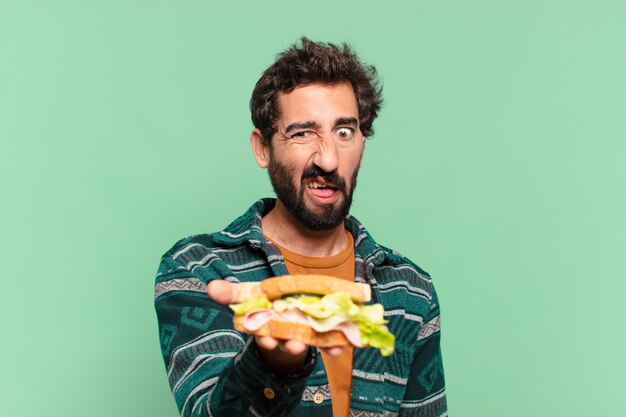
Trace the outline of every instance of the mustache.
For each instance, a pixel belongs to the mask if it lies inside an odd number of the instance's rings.
[[[346,187],[346,180],[339,175],[336,170],[331,172],[327,172],[315,165],[312,165],[304,170],[302,176],[302,180],[310,179],[314,179],[320,177],[326,182],[331,183],[339,189],[345,191]]]

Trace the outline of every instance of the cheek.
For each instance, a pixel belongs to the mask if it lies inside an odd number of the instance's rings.
[[[305,153],[294,150],[289,152],[284,152],[274,154],[275,161],[282,165],[285,172],[297,186],[300,184],[301,178],[305,168],[310,164],[310,157]]]
[[[344,157],[340,166],[340,171],[344,171],[340,173],[344,178],[349,179],[353,174],[356,171],[360,168],[361,161],[362,157],[362,153],[355,155],[351,155]]]

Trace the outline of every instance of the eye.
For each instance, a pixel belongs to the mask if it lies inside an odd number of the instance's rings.
[[[350,140],[353,138],[354,132],[352,128],[344,127],[342,127],[336,130],[336,134],[338,138],[346,141]]]
[[[312,135],[313,134],[309,131],[300,131],[291,135],[291,138],[294,139],[310,139]]]
[[[319,137],[318,133],[314,130],[298,130],[289,134],[289,136],[284,137],[292,143],[307,146],[311,145],[315,143]]]

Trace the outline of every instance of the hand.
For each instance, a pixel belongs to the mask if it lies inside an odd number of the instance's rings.
[[[284,374],[295,373],[301,369],[308,349],[307,345],[299,341],[293,340],[282,340],[274,338],[270,336],[255,336],[255,340],[261,357],[268,367],[273,371],[279,374]],[[233,283],[223,280],[214,280],[209,283],[207,287],[207,293],[215,302],[226,305],[237,302],[239,291],[239,284]],[[342,347],[324,348],[325,352],[332,356],[340,356],[343,350]]]

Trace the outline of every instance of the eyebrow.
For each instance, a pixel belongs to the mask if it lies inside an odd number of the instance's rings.
[[[319,128],[319,125],[314,121],[305,121],[303,122],[296,122],[291,124],[287,126],[284,133],[287,134],[292,131],[300,129]]]
[[[335,121],[335,126],[342,125],[350,125],[354,126],[358,125],[358,121],[357,118],[353,117],[342,117],[344,118],[340,118]]]
[[[296,122],[289,125],[285,129],[284,134],[287,134],[295,130],[304,129],[314,128],[319,129],[321,126],[314,121],[306,121],[302,122]],[[341,125],[355,126],[358,125],[358,119],[354,117],[342,117],[335,120],[334,127]]]

